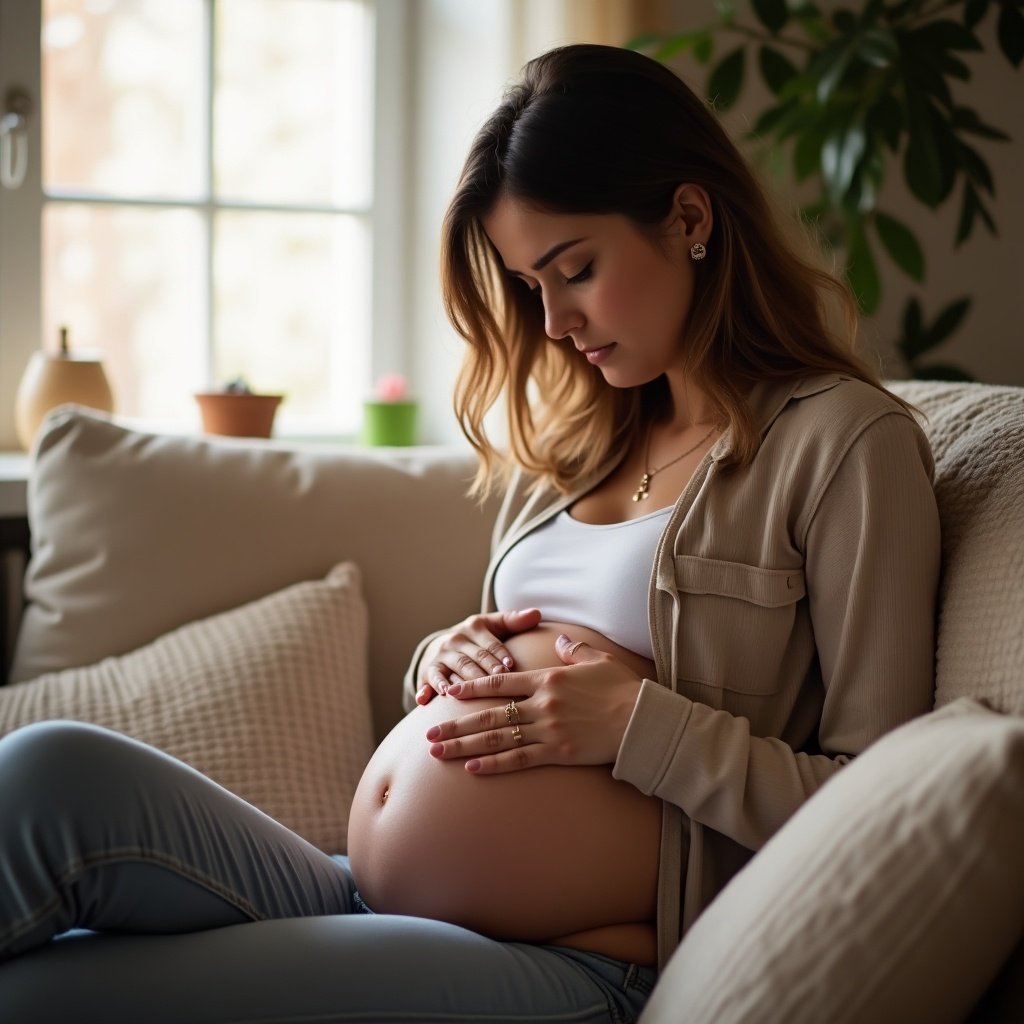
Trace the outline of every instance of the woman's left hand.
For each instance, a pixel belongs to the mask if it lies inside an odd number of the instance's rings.
[[[504,773],[547,764],[592,765],[614,763],[643,681],[621,661],[584,643],[575,644],[563,634],[556,639],[555,650],[564,666],[524,672],[511,672],[464,681],[448,687],[448,695],[461,701],[485,697],[515,699],[515,710],[510,716],[507,706],[496,706],[433,726],[426,734],[432,756],[442,759],[464,759],[467,771],[480,774]]]

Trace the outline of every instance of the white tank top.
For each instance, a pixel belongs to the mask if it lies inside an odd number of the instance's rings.
[[[648,591],[656,548],[672,506],[626,522],[597,525],[584,523],[572,518],[566,509],[516,543],[501,560],[494,577],[494,594],[498,611],[539,607],[545,620],[575,623],[594,629],[621,646],[653,661],[648,614]]]

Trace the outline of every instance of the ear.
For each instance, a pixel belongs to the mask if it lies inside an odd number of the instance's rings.
[[[689,246],[696,242],[707,244],[713,228],[713,212],[710,196],[701,186],[685,183],[679,185],[674,192],[669,217],[669,223],[681,232],[683,241]]]

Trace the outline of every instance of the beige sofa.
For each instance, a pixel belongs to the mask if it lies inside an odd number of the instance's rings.
[[[24,578],[24,608],[17,598],[5,610],[18,635],[7,685],[0,690],[0,734],[37,717],[78,717],[120,729],[181,756],[331,852],[344,850],[347,803],[369,751],[400,716],[400,679],[418,638],[475,610],[488,553],[494,504],[479,509],[464,497],[473,457],[460,449],[333,449],[144,434],[78,409],[52,415],[34,453],[29,488],[32,556]],[[923,410],[935,451],[943,540],[935,712],[883,738],[805,805],[698,920],[660,980],[643,1022],[1024,1021],[1020,946],[1024,923],[1024,449],[1024,389],[905,382],[894,387]]]

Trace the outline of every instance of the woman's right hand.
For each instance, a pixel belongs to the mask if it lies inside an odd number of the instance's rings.
[[[422,658],[418,672],[416,702],[425,706],[437,693],[444,694],[451,683],[487,676],[515,669],[514,660],[502,641],[512,635],[532,629],[540,623],[542,616],[538,608],[472,615],[429,644]]]

